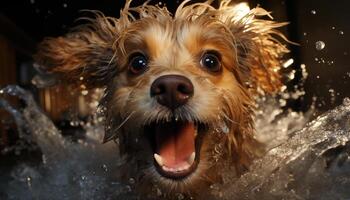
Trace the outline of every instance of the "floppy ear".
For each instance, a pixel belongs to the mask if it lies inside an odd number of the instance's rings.
[[[283,56],[289,52],[285,45],[284,45],[277,39],[274,37],[276,36],[285,41],[289,42],[282,33],[275,29],[286,25],[289,23],[277,23],[271,20],[259,19],[263,17],[272,19],[268,11],[258,7],[250,10],[247,4],[241,3],[233,6],[229,4],[231,0],[223,0],[220,6],[222,20],[227,24],[235,40],[235,45],[237,48],[237,60],[239,67],[239,72],[243,82],[247,84],[254,93],[273,93],[278,92],[282,85],[279,71],[282,64]]]
[[[113,47],[114,43],[118,37],[119,30],[117,25],[118,21],[114,19],[106,17],[99,13],[96,13],[96,19],[89,19],[90,23],[75,28],[73,32],[69,33],[63,37],[53,38],[48,38],[39,44],[37,54],[33,57],[41,70],[51,73],[58,74],[59,78],[65,81],[76,82],[79,80],[87,85],[87,87],[100,87],[106,84],[106,82],[116,73],[116,60]]]

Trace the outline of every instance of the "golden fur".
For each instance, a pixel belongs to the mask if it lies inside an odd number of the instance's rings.
[[[128,155],[129,161],[128,172],[138,181],[138,190],[153,191],[159,188],[164,192],[160,195],[169,196],[180,191],[194,197],[211,184],[222,181],[222,174],[232,170],[233,176],[238,176],[246,170],[252,160],[261,153],[262,146],[254,137],[253,115],[254,105],[254,96],[264,92],[271,93],[278,91],[281,86],[279,72],[283,55],[287,52],[286,47],[277,40],[275,36],[285,39],[283,35],[275,29],[286,24],[263,19],[270,14],[261,8],[255,8],[242,15],[236,5],[230,0],[223,0],[218,8],[211,7],[210,2],[188,4],[188,1],[181,3],[173,17],[166,8],[145,4],[138,7],[130,7],[131,0],[127,2],[118,19],[105,16],[96,11],[96,18],[90,20],[89,24],[78,27],[72,32],[63,37],[45,39],[40,45],[35,60],[47,71],[60,74],[62,79],[75,82],[81,81],[89,87],[102,87],[106,88],[102,104],[106,110],[106,140],[118,139],[121,153]],[[173,115],[186,120],[199,120],[210,125],[210,133],[204,135],[198,169],[190,176],[184,180],[169,180],[158,175],[151,165],[152,154],[140,129],[153,121],[168,119]],[[195,89],[194,95],[188,103],[173,113],[159,105],[149,96],[149,89],[152,82],[158,77],[167,74],[177,74],[185,76],[191,80]],[[128,57],[134,52],[142,52],[150,57],[149,70],[139,76],[130,76],[127,71]],[[218,74],[209,73],[199,65],[199,59],[205,50],[214,50],[221,53],[223,70]],[[229,132],[223,134],[220,128],[222,124],[228,126]]]

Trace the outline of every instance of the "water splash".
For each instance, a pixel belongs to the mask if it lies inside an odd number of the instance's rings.
[[[225,194],[224,199],[258,199],[262,200],[281,199],[319,199],[323,200],[336,199],[350,199],[350,192],[348,189],[350,186],[350,101],[347,97],[343,104],[336,108],[320,116],[316,119],[309,123],[301,130],[293,133],[288,136],[288,142],[283,143],[272,149],[261,159],[256,161],[252,166],[250,172],[242,176],[238,181],[232,182],[227,182],[221,186],[221,192]]]
[[[314,199],[350,198],[348,188],[350,184],[350,163],[349,159],[350,151],[350,102],[349,98],[344,99],[343,105],[319,117],[312,122],[305,125],[310,115],[281,109],[281,100],[300,96],[301,91],[296,91],[297,94],[282,95],[278,98],[264,98],[258,101],[258,110],[256,118],[258,139],[268,144],[268,151],[266,155],[251,166],[251,170],[239,179],[230,177],[225,178],[224,183],[212,185],[210,191],[214,195],[213,199]],[[17,86],[10,86],[1,90],[2,95],[16,96],[25,102],[24,108],[20,110],[16,109],[4,99],[0,99],[0,106],[12,114],[22,135],[27,136],[28,132],[38,145],[43,153],[42,164],[33,166],[23,163],[12,169],[9,177],[10,181],[5,185],[0,184],[0,191],[4,191],[5,199],[119,199],[138,199],[131,189],[135,179],[130,179],[128,185],[120,183],[116,177],[124,160],[118,156],[118,149],[115,143],[100,144],[103,132],[101,121],[96,115],[95,123],[83,124],[89,138],[75,143],[70,141],[61,136],[60,132],[35,103],[31,94]],[[221,129],[226,129],[226,125],[222,125]],[[161,194],[162,190],[155,193]],[[179,194],[178,199],[183,198]]]
[[[123,185],[114,178],[123,162],[118,156],[117,149],[114,143],[110,143],[102,146],[99,141],[92,138],[103,138],[96,136],[87,140],[74,143],[62,137],[62,136],[50,119],[44,114],[36,104],[30,93],[17,86],[8,86],[2,90],[4,94],[17,97],[24,101],[25,105],[22,110],[15,109],[5,100],[1,98],[0,107],[11,113],[15,120],[21,135],[25,135],[29,132],[39,147],[43,154],[43,164],[35,167],[24,165],[19,165],[11,171],[10,182],[0,190],[6,192],[8,199],[101,199],[116,198],[129,192],[124,189],[128,186]],[[87,129],[87,135],[103,134],[101,127],[97,126],[92,130]]]

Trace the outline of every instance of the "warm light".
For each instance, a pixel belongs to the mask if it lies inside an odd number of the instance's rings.
[[[236,16],[235,15],[234,20],[239,20],[246,16],[250,12],[250,8],[247,2],[244,2],[240,3],[234,6],[233,8]]]

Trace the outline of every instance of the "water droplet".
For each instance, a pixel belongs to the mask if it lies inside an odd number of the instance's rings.
[[[134,178],[130,178],[129,181],[130,184],[135,184],[135,179]]]
[[[294,59],[290,58],[292,59],[288,59],[284,64],[283,62],[283,67],[286,68],[287,68],[294,63]]]
[[[177,195],[177,199],[179,200],[183,200],[184,199],[184,195],[180,193],[180,194]]]
[[[221,122],[221,129],[223,133],[228,134],[230,130],[227,125],[227,124],[223,122],[222,124]]]
[[[316,14],[316,10],[311,10],[311,14],[315,15]]]
[[[288,78],[291,80],[293,80],[295,77],[296,70],[292,70],[288,75]]]
[[[33,4],[35,3],[35,0],[30,0],[30,3]]]
[[[70,125],[75,127],[78,126],[79,126],[79,121],[73,120],[75,121],[71,121],[70,124]]]
[[[284,99],[280,99],[279,102],[280,106],[282,106],[282,107],[286,105],[287,101]]]
[[[336,29],[333,25],[332,28],[332,30],[335,30]]]
[[[108,168],[106,164],[103,164],[102,167],[105,172],[109,171],[108,170]]]
[[[2,88],[0,91],[0,94],[3,94],[4,92],[4,90]]]
[[[344,35],[344,32],[343,31],[339,31],[340,36],[341,35]]]
[[[325,43],[322,41],[317,41],[315,44],[316,49],[320,51],[321,50],[325,48]]]
[[[81,94],[85,96],[88,94],[88,90],[85,90],[81,91]]]
[[[64,8],[67,8],[67,4],[65,2],[63,5]]]
[[[343,105],[348,106],[350,106],[350,98],[349,97],[345,97],[343,100]]]
[[[31,187],[32,183],[32,179],[29,175],[26,179],[28,187]]]
[[[305,36],[308,34],[305,32],[302,34]]]

